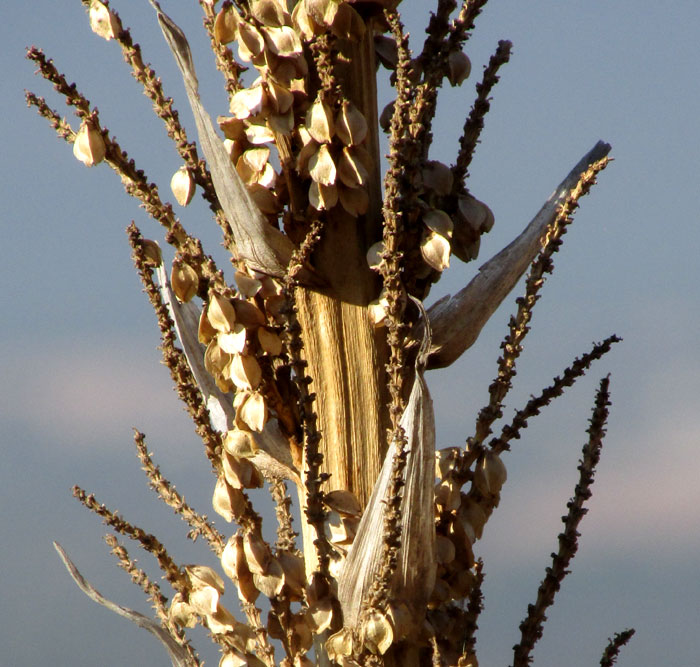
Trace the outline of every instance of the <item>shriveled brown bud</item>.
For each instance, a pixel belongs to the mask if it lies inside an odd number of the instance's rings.
[[[104,3],[99,0],[91,0],[88,14],[91,28],[95,34],[107,40],[115,39],[123,29],[119,20],[109,9]]]
[[[173,261],[171,275],[171,283],[176,296],[183,303],[189,302],[197,293],[199,285],[199,278],[197,272],[187,263],[178,258]]]
[[[196,185],[194,178],[186,166],[182,166],[173,175],[170,182],[171,189],[176,200],[181,206],[187,206],[191,201],[195,193]]]
[[[329,143],[332,139],[335,130],[333,116],[332,112],[329,106],[323,101],[321,97],[317,98],[309,109],[306,116],[306,128],[313,139],[319,143]]]
[[[104,160],[106,153],[106,145],[103,137],[100,131],[89,121],[83,121],[75,137],[73,148],[73,152],[75,157],[84,164],[89,167],[95,166]]]
[[[143,253],[144,261],[146,265],[156,267],[162,265],[162,253],[159,244],[155,241],[147,239],[142,239],[140,242],[140,246]]]
[[[242,19],[236,10],[232,5],[226,5],[217,15],[214,24],[214,38],[218,44],[228,44],[236,39],[238,29],[238,25]]]
[[[467,55],[462,51],[454,51],[449,55],[448,62],[449,67],[448,74],[448,78],[452,86],[457,86],[461,85],[463,81],[467,79],[471,71],[471,62]]]

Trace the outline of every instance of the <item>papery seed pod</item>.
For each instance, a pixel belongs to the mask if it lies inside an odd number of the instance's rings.
[[[173,261],[170,280],[173,290],[178,300],[184,303],[188,302],[197,294],[199,286],[199,277],[196,271],[187,263],[178,258]]]
[[[361,635],[363,644],[373,653],[379,653],[383,655],[389,648],[392,644],[394,639],[393,629],[389,621],[385,615],[375,610],[368,615],[362,627]]]
[[[368,317],[372,325],[376,328],[381,327],[386,325],[388,302],[385,296],[379,296],[381,297],[370,302],[367,307],[368,311]]]
[[[320,27],[309,15],[306,9],[305,2],[303,1],[297,2],[292,13],[292,22],[298,33],[302,36],[304,40],[309,41],[313,38],[316,32],[320,32]]]
[[[218,478],[215,487],[212,503],[214,510],[228,522],[232,522],[235,518],[241,514],[245,507],[245,498],[242,491],[232,488],[226,481],[222,473]]]
[[[317,210],[329,210],[338,203],[338,188],[334,185],[325,185],[312,181],[309,190],[309,203]]]
[[[436,451],[436,477],[442,480],[446,479],[453,469],[461,450],[460,448],[454,447],[448,447]]]
[[[429,609],[434,609],[440,606],[450,599],[451,594],[449,585],[442,579],[436,578],[434,587],[429,600],[428,605]]]
[[[281,114],[286,114],[291,108],[294,102],[294,96],[290,90],[279,84],[270,78],[267,79],[267,90],[271,104],[275,111]]]
[[[289,18],[288,14],[276,0],[253,0],[249,5],[251,15],[259,22],[266,26],[283,26]]]
[[[222,567],[224,571],[232,580],[236,582],[239,597],[243,603],[254,603],[259,595],[259,592],[254,583],[252,574],[248,568],[245,557],[243,546],[243,540],[241,536],[236,534],[228,540],[221,557]]]
[[[499,456],[495,452],[488,450],[478,460],[474,473],[473,484],[481,493],[487,496],[498,494],[507,477],[506,469]]]
[[[356,188],[365,186],[369,179],[369,174],[360,157],[359,150],[347,146],[343,148],[338,165],[338,176],[344,185],[350,188]]]
[[[394,113],[395,106],[395,102],[391,102],[385,106],[381,113],[379,117],[379,124],[384,132],[389,132],[391,127],[391,123]]]
[[[83,121],[75,137],[73,145],[73,152],[75,157],[84,164],[89,167],[95,166],[104,160],[106,153],[106,145],[103,137],[100,131],[89,121]]]
[[[451,563],[455,559],[456,551],[454,544],[449,538],[438,534],[436,537],[436,557],[439,564]]]
[[[326,652],[331,661],[338,662],[341,657],[348,657],[352,655],[353,650],[352,633],[348,628],[344,628],[327,638],[325,645]]]
[[[216,589],[210,586],[201,586],[190,592],[188,599],[189,604],[195,612],[201,616],[206,616],[216,612],[219,601],[219,594]]]
[[[294,115],[293,110],[291,107],[285,114],[274,113],[270,113],[266,120],[268,128],[271,132],[284,135],[289,135],[294,128]]]
[[[245,137],[241,140],[235,140],[225,139],[222,144],[234,166],[247,146],[247,140]]]
[[[226,432],[222,441],[222,445],[225,451],[235,456],[246,457],[253,457],[257,451],[257,446],[254,441],[249,432],[235,428]]]
[[[224,634],[230,636],[233,640],[237,639],[235,633],[240,625],[231,612],[222,605],[220,603],[214,612],[207,616],[207,625],[212,634]],[[246,642],[241,638],[239,638],[239,646],[244,646]]]
[[[249,531],[243,538],[243,546],[246,562],[249,568],[252,573],[265,574],[272,559],[272,554],[269,546],[263,539],[259,532]]]
[[[333,620],[333,605],[331,597],[325,597],[310,605],[308,611],[309,618],[312,623],[315,634],[321,634],[329,628]]]
[[[243,489],[261,488],[263,485],[263,478],[261,473],[257,467],[250,461],[225,452],[222,456],[222,465],[225,477],[227,481],[232,487]]]
[[[232,5],[227,5],[220,10],[216,16],[214,24],[214,39],[219,44],[228,44],[236,39],[238,30],[238,25],[242,19],[236,10]]]
[[[457,518],[465,527],[465,531],[469,534],[470,530],[474,536],[472,542],[482,538],[483,530],[488,517],[482,505],[466,494],[461,494],[461,503],[457,513]],[[469,524],[470,529],[466,529],[466,524]]]
[[[364,37],[366,30],[365,22],[355,9],[349,4],[345,2],[339,2],[336,12],[330,25],[331,32],[340,39],[345,39],[351,42],[360,42]]]
[[[409,607],[403,602],[390,602],[386,610],[387,617],[393,629],[394,637],[395,642],[403,639],[415,630],[415,621],[412,613]]]
[[[381,64],[386,68],[390,70],[395,70],[398,63],[398,52],[395,40],[385,35],[378,34],[374,36],[374,44],[376,56]]]
[[[454,179],[451,169],[446,165],[438,161],[430,161],[426,163],[421,172],[424,187],[441,196],[445,196],[451,193]]]
[[[247,331],[243,324],[236,322],[231,333],[219,333],[217,337],[217,343],[220,349],[227,354],[234,355],[242,353],[246,347]]]
[[[194,628],[197,623],[197,618],[194,610],[184,599],[182,593],[178,592],[173,596],[168,613],[168,617],[172,622],[181,627]]]
[[[335,129],[336,133],[343,143],[347,146],[361,144],[365,139],[368,132],[368,126],[363,114],[353,103],[347,100],[343,100],[340,110],[336,116],[335,121]]]
[[[224,654],[221,658],[218,667],[247,667],[248,663],[245,655],[237,651],[231,651]]]
[[[323,502],[331,509],[344,515],[358,517],[362,514],[362,509],[359,502],[356,497],[351,491],[339,489],[323,495]]]
[[[317,143],[308,135],[309,139],[303,145],[297,156],[296,163],[296,170],[302,176],[308,173],[308,164],[312,156],[316,155],[319,149],[319,144]],[[299,134],[303,136],[301,130]]]
[[[122,26],[119,20],[109,9],[104,3],[97,0],[91,0],[88,15],[91,28],[94,33],[106,40],[110,40],[116,38],[122,30]]]
[[[366,213],[369,207],[369,196],[366,188],[348,188],[340,183],[337,187],[339,200],[345,211],[354,217],[357,217]]]
[[[437,271],[441,272],[449,267],[450,247],[449,241],[441,235],[434,232],[430,232],[424,236],[420,247],[423,258],[428,265]]]
[[[339,0],[302,0],[305,6],[307,12],[310,18],[319,25],[329,27],[332,23],[338,10]]]
[[[181,206],[187,206],[191,201],[195,193],[196,185],[194,178],[186,166],[182,166],[174,173],[171,179],[170,184],[171,189],[176,200]]]
[[[223,581],[217,572],[210,567],[199,565],[186,565],[185,570],[190,580],[191,586],[196,589],[202,587],[213,587],[220,595],[224,594],[225,586]]]
[[[217,116],[217,123],[227,139],[234,140],[240,140],[245,137],[245,124],[243,120],[235,117],[223,116]]]
[[[245,135],[248,142],[254,145],[260,145],[274,141],[274,133],[268,124],[266,114],[261,114],[248,118],[245,130]]]
[[[428,229],[444,237],[449,239],[452,235],[454,227],[453,221],[447,213],[438,209],[430,209],[422,215],[422,221]]]
[[[147,266],[159,267],[162,263],[162,253],[159,244],[155,241],[147,239],[141,239],[139,244],[143,254],[144,262]]]
[[[245,398],[239,406],[236,415],[236,419],[240,421],[244,427],[256,432],[262,432],[268,417],[268,413],[267,404],[262,394],[255,392],[240,392]]]
[[[238,25],[238,49],[241,60],[248,62],[252,60],[263,52],[265,46],[265,42],[263,36],[256,28],[245,21],[241,20]]]
[[[458,207],[460,212],[471,228],[474,232],[483,233],[487,233],[492,227],[494,223],[494,217],[492,212],[488,206],[471,195],[463,195],[458,198]]]
[[[234,275],[234,279],[241,295],[245,298],[252,298],[262,289],[262,282],[259,280],[250,276],[246,273],[240,270],[237,270]]]
[[[262,371],[255,357],[241,354],[234,354],[231,361],[225,373],[238,389],[249,390],[255,390],[259,385],[262,378]]]
[[[291,635],[290,645],[292,652],[296,653],[308,651],[312,646],[314,637],[311,631],[310,624],[307,618],[307,614],[294,614],[289,625],[291,628]]]
[[[448,58],[448,63],[449,67],[448,74],[448,78],[452,86],[457,86],[461,85],[463,81],[467,79],[471,71],[471,62],[467,55],[462,51],[453,51]]]
[[[293,28],[288,26],[283,26],[279,27],[268,27],[261,29],[264,35],[270,52],[281,57],[289,58],[302,55],[303,49],[299,36]]]
[[[248,192],[256,205],[261,212],[266,215],[276,215],[280,209],[280,204],[272,191],[266,187],[258,183],[254,183],[246,187]]]
[[[278,356],[281,354],[283,347],[283,342],[279,335],[262,327],[257,330],[258,340],[261,348],[265,354],[272,356]]]
[[[263,171],[268,162],[270,155],[270,149],[266,147],[257,147],[244,151],[238,163],[242,162],[247,165],[250,170],[255,173]]]
[[[314,182],[324,185],[333,185],[336,180],[336,176],[337,172],[335,163],[331,155],[327,144],[322,144],[319,148],[310,158],[308,162],[309,173]]]
[[[208,343],[204,356],[205,369],[214,377],[224,374],[226,367],[231,363],[232,355],[223,351],[218,344],[218,340],[215,338]]]
[[[265,107],[267,100],[267,94],[260,81],[248,88],[244,88],[238,91],[231,97],[229,109],[234,118],[241,120],[260,114]]]
[[[253,303],[239,299],[234,299],[233,304],[236,314],[236,319],[247,328],[256,328],[266,324],[266,320],[265,316],[259,308]]]
[[[211,292],[210,299],[207,308],[207,316],[211,325],[216,331],[224,333],[229,333],[234,330],[236,319],[236,312],[230,300],[215,292]]]
[[[305,125],[312,138],[319,143],[329,143],[332,139],[335,130],[333,116],[332,112],[329,106],[318,96],[307,112]]]
[[[300,557],[285,551],[278,551],[277,555],[277,559],[284,573],[284,580],[286,588],[286,594],[292,602],[303,599],[303,594],[306,583],[306,578],[304,560]]]
[[[268,564],[266,573],[262,574],[253,572],[252,575],[255,586],[263,594],[270,599],[277,596],[281,593],[284,586],[284,573],[279,563],[275,557],[272,557]]]

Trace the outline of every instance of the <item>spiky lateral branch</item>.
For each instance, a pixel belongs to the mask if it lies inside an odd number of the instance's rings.
[[[552,566],[546,569],[546,575],[538,590],[536,602],[528,606],[528,614],[520,626],[521,640],[514,648],[514,658],[513,667],[527,667],[531,661],[531,653],[537,641],[541,638],[547,610],[552,604],[564,578],[569,572],[569,566],[578,549],[578,527],[587,510],[583,505],[592,495],[591,488],[596,467],[599,462],[608,414],[609,398],[609,376],[601,380],[588,430],[589,438],[583,449],[583,455],[578,467],[580,475],[573,498],[567,503],[568,513],[562,518],[565,528],[559,536],[559,551],[552,555]]]
[[[610,639],[601,659],[601,667],[612,667],[616,662],[621,648],[626,645],[635,633],[635,629],[628,629],[620,633],[615,634],[614,638]]]

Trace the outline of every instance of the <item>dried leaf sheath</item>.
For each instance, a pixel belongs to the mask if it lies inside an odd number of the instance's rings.
[[[390,600],[407,603],[416,620],[422,618],[435,578],[435,533],[433,516],[434,510],[435,424],[432,400],[423,376],[424,360],[419,354],[413,386],[400,422],[406,437],[407,458],[404,475],[405,485],[400,505],[401,544],[399,548],[398,565],[390,585]],[[385,538],[384,526],[387,509],[386,503],[396,454],[396,443],[392,442],[387,453],[378,479],[364,513],[338,582],[338,596],[343,610],[345,627],[356,628],[362,608],[367,601],[367,594],[373,582],[380,574]]]

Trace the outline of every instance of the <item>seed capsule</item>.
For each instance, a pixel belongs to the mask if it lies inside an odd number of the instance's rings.
[[[351,102],[344,100],[335,120],[335,129],[338,136],[345,145],[356,145],[362,143],[366,137],[368,132],[368,128],[366,120],[358,108]]]
[[[457,86],[461,85],[463,81],[467,79],[471,71],[471,62],[467,55],[462,51],[457,51],[451,53],[448,59],[449,70],[448,73],[448,78],[452,86]]]
[[[75,157],[84,164],[89,167],[94,166],[104,160],[106,153],[106,145],[103,137],[101,133],[93,124],[88,121],[83,121],[75,137],[73,148],[73,152]]]
[[[451,238],[454,227],[453,222],[449,215],[443,211],[438,209],[431,209],[422,215],[422,220],[428,229],[446,238]]]
[[[305,125],[311,137],[319,143],[330,143],[335,130],[333,116],[330,107],[324,103],[320,97],[317,97],[307,113]]]
[[[235,40],[237,35],[238,27],[241,17],[231,4],[226,6],[217,14],[214,25],[214,38],[218,44],[227,44]]]
[[[173,261],[171,275],[171,283],[176,296],[183,303],[189,302],[197,293],[199,285],[199,278],[197,273],[189,264],[177,258]]]
[[[449,267],[450,247],[448,240],[441,235],[434,232],[431,232],[425,235],[420,247],[423,258],[428,265],[437,271],[441,272]]]
[[[213,291],[207,309],[207,316],[212,326],[216,331],[224,333],[229,333],[233,331],[236,320],[236,312],[230,300]]]
[[[195,193],[196,185],[194,178],[186,166],[181,166],[175,173],[171,179],[170,186],[177,202],[182,206],[187,206],[191,201]]]
[[[110,40],[116,38],[122,29],[120,21],[109,9],[106,5],[98,0],[92,0],[88,13],[91,28],[94,33],[106,40]]]

